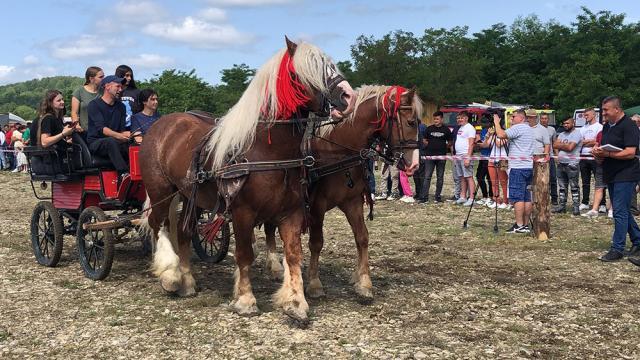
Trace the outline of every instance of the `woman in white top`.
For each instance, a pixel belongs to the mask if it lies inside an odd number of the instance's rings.
[[[508,176],[507,172],[506,159],[500,160],[499,157],[506,157],[507,153],[506,148],[507,144],[507,140],[497,138],[495,132],[494,128],[490,128],[484,140],[485,141],[479,145],[483,148],[491,148],[490,158],[488,165],[488,171],[494,196],[494,203],[487,206],[492,208],[498,205],[498,208],[505,209],[509,207],[507,195],[507,190]],[[502,197],[500,197],[500,189],[502,189]],[[503,166],[501,166],[501,160],[502,162]]]

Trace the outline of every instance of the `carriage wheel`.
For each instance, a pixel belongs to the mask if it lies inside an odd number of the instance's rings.
[[[58,263],[62,254],[64,229],[61,216],[53,204],[47,201],[41,201],[36,206],[32,214],[30,227],[31,233],[31,244],[36,259],[39,264],[50,267],[55,267]]]
[[[108,218],[102,209],[93,206],[85,209],[80,215],[78,222],[77,236],[76,238],[80,262],[86,277],[95,280],[101,280],[107,277],[111,270],[114,254],[114,240],[112,231],[109,229],[100,229],[88,230],[84,229],[84,224],[106,221]]]
[[[200,259],[205,262],[210,263],[218,263],[226,257],[230,241],[230,229],[229,222],[225,222],[217,233],[212,241],[210,241],[201,234],[203,227],[210,222],[214,220],[215,215],[203,210],[199,217],[197,227],[197,232],[194,232],[192,239],[193,248]]]

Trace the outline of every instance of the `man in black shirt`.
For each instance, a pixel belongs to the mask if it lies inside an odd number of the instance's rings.
[[[88,138],[89,148],[92,153],[102,156],[108,157],[122,178],[128,173],[128,144],[130,133],[125,127],[126,111],[125,106],[121,103],[119,99],[125,79],[117,77],[113,75],[109,75],[102,80],[101,85],[104,90],[103,96],[92,100],[88,105],[88,115],[89,121]]]
[[[607,123],[603,126],[601,146],[595,146],[592,154],[597,160],[602,162],[604,181],[607,184],[612,203],[615,226],[610,250],[599,258],[603,261],[615,261],[624,257],[627,232],[633,245],[628,255],[633,256],[640,255],[640,229],[630,211],[630,200],[635,191],[636,185],[640,179],[640,165],[636,157],[640,140],[640,131],[633,121],[626,116],[621,107],[619,98],[611,96],[603,100],[603,113]],[[622,151],[609,151],[601,147],[608,144],[618,147]]]
[[[451,144],[452,136],[451,132],[448,127],[443,124],[443,113],[438,111],[433,114],[433,125],[428,126],[423,137],[424,154],[427,156],[446,155],[447,150]],[[426,160],[425,167],[424,179],[420,193],[422,197],[419,202],[424,202],[428,201],[430,184],[434,169],[436,169],[436,183],[435,202],[442,202],[441,195],[443,185],[446,160]]]

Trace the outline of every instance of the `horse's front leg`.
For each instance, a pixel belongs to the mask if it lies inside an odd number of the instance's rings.
[[[324,210],[316,212],[312,212],[312,216],[313,220],[310,228],[309,237],[310,261],[308,271],[308,278],[309,282],[306,289],[307,295],[313,298],[318,298],[326,295],[319,277],[319,259],[320,253],[323,247],[324,239],[323,234]]]
[[[255,315],[259,312],[250,282],[250,267],[254,260],[254,256],[252,244],[253,232],[253,219],[246,212],[236,208],[233,214],[233,225],[236,244],[235,258],[236,266],[233,299],[231,303],[232,310],[241,315]]]
[[[358,196],[345,204],[339,207],[345,214],[354,234],[358,255],[356,269],[354,272],[352,280],[353,280],[356,293],[366,301],[373,301],[373,288],[370,276],[369,259],[368,249],[369,237],[368,230],[364,221],[363,202],[362,197]]]
[[[283,261],[284,269],[284,277],[282,286],[274,296],[274,303],[282,307],[285,313],[292,318],[305,324],[308,323],[308,313],[309,307],[304,295],[304,286],[301,272],[302,260],[301,233],[303,218],[302,209],[292,214],[283,220],[279,226],[279,230],[280,236],[283,242],[284,252],[284,257]]]
[[[267,251],[266,260],[266,268],[273,280],[279,280],[283,279],[283,272],[284,270],[279,260],[276,248],[276,237],[275,239],[276,226],[272,224],[264,223],[265,240]]]

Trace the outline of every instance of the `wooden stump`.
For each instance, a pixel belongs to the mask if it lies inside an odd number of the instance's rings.
[[[550,212],[549,205],[550,201],[549,188],[549,161],[534,161],[533,178],[532,182],[533,204],[532,218],[533,226],[533,236],[539,240],[548,240],[550,237]],[[538,160],[539,158],[534,159]]]

